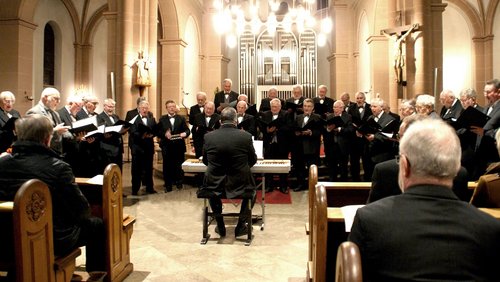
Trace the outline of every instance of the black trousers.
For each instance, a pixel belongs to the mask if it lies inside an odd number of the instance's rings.
[[[154,190],[153,185],[153,153],[137,153],[132,155],[131,171],[132,177],[132,192],[137,193],[141,187],[141,183],[146,186],[146,190],[150,191]]]

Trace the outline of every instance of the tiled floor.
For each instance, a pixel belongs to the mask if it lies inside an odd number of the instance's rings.
[[[226,219],[227,235],[223,240],[214,232],[214,226],[208,227],[212,237],[206,245],[200,245],[202,234],[202,223],[201,218],[203,201],[196,198],[196,188],[186,185],[183,190],[164,193],[162,189],[163,180],[155,178],[155,187],[159,194],[132,197],[128,196],[124,201],[124,212],[133,215],[137,218],[131,242],[131,256],[135,271],[125,281],[129,282],[144,281],[305,281],[308,243],[304,227],[307,217],[307,192],[292,192],[292,205],[266,205],[266,225],[264,231],[259,230],[260,225],[254,225],[254,239],[250,247],[244,245],[245,236],[234,239],[234,221]],[[124,167],[124,194],[130,194],[130,170],[127,163]],[[225,204],[223,209],[239,211],[239,207],[235,207],[231,204]],[[257,203],[252,211],[260,215],[261,207]],[[78,260],[83,261],[82,256]]]

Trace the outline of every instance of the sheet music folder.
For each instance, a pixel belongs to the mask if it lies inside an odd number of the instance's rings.
[[[453,124],[456,129],[465,128],[469,128],[472,126],[482,127],[486,124],[490,117],[473,107],[467,107],[469,108],[465,109],[459,117]]]

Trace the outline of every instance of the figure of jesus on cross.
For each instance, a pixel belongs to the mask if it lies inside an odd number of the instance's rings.
[[[403,52],[403,45],[407,36],[411,34],[413,31],[418,29],[419,25],[417,24],[412,24],[414,25],[397,28],[397,30],[387,29],[381,30],[381,34],[394,41],[393,46],[393,55],[394,57],[393,62],[393,66],[395,73],[397,81],[400,84],[403,80],[403,68],[405,65],[405,55]],[[410,27],[407,29],[405,28]]]

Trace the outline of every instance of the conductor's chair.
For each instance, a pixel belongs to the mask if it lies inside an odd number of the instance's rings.
[[[336,267],[336,275],[335,282],[362,282],[363,280],[362,276],[361,257],[359,249],[356,244],[352,242],[347,241],[342,243],[339,247],[337,252]]]
[[[206,244],[211,236],[208,232],[208,226],[213,222],[215,218],[219,216],[226,217],[240,217],[240,212],[226,213],[223,212],[219,214],[211,211],[209,203],[209,199],[212,197],[218,197],[210,191],[206,191],[200,188],[197,193],[197,197],[204,199],[203,216],[202,214],[203,226],[203,237],[201,240],[200,244]],[[242,196],[232,199],[240,199],[243,201],[248,201],[246,212],[246,222],[248,229],[247,238],[245,242],[245,246],[249,246],[253,240],[252,227],[252,203],[255,198],[256,194],[255,190],[245,192]],[[225,197],[221,197],[221,199],[225,199]]]

